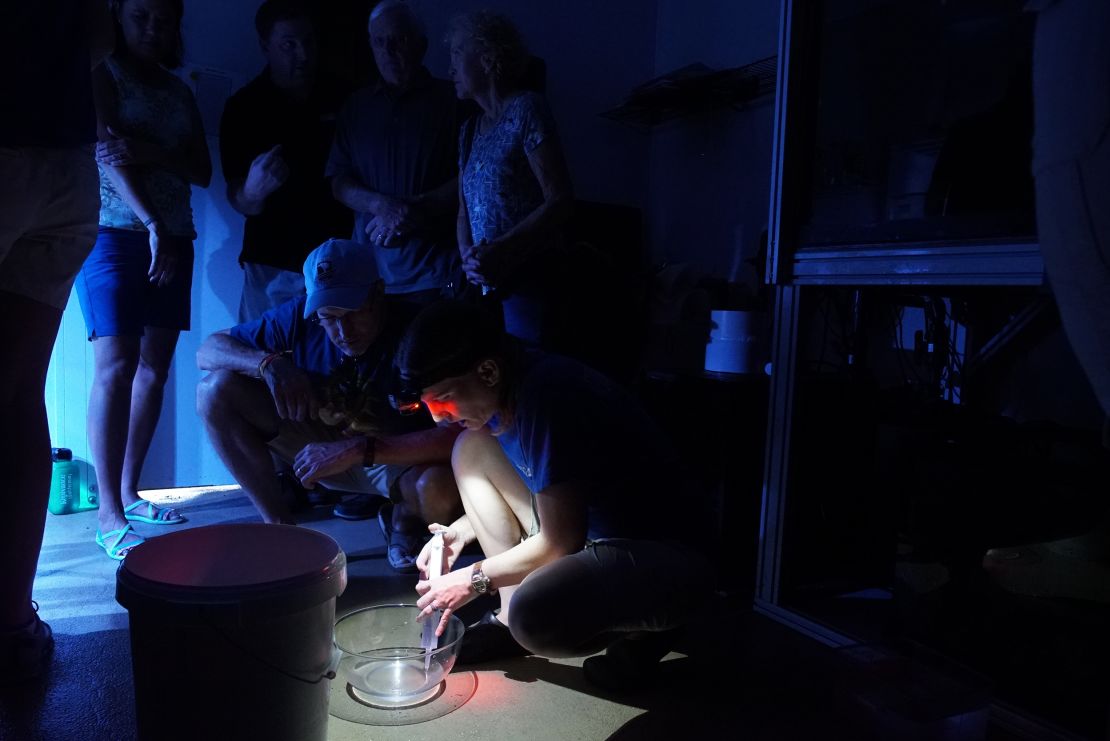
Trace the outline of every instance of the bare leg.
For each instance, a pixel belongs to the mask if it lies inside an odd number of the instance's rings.
[[[127,523],[123,511],[121,483],[129,429],[132,389],[139,358],[140,339],[136,337],[100,337],[93,342],[95,368],[88,412],[88,437],[96,472],[99,491],[99,529],[103,534],[125,527]],[[130,534],[118,544],[122,547],[140,542],[137,536]]]
[[[449,523],[458,518],[464,512],[452,469],[446,465],[414,466],[399,481],[403,502],[394,507],[392,525],[395,532],[411,532],[432,523]]]
[[[497,441],[485,430],[467,430],[457,440],[453,450],[452,463],[463,505],[483,551],[487,557],[495,556],[517,545],[530,531],[533,515],[531,494],[506,457]],[[512,596],[518,585],[500,588],[501,611],[498,615],[499,621],[507,625]]]
[[[267,523],[295,524],[281,495],[267,441],[276,436],[279,422],[272,398],[264,384],[231,371],[212,371],[197,387],[197,410],[205,425],[210,439],[219,456]]]
[[[180,331],[148,327],[140,343],[138,364],[133,381],[130,405],[130,421],[121,481],[121,500],[124,507],[139,500],[138,483],[142,470],[162,409],[165,385]],[[172,518],[175,513],[171,509],[167,514]]]
[[[21,628],[32,619],[31,592],[43,535],[51,477],[50,442],[44,398],[45,382],[50,355],[60,322],[61,310],[8,292],[0,292],[0,337],[8,362],[0,363],[0,441],[0,468],[5,474],[4,490],[0,498],[0,521],[3,525],[3,535],[0,539],[0,560],[5,566],[0,572],[0,631]]]

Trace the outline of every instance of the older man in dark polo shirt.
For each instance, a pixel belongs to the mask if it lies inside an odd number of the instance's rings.
[[[355,212],[354,239],[372,248],[388,294],[414,304],[423,304],[440,297],[454,285],[461,285],[455,229],[457,202],[457,102],[451,82],[433,78],[422,63],[428,44],[422,25],[409,6],[395,0],[384,0],[372,11],[369,21],[370,44],[382,81],[352,95],[341,112],[327,169],[335,197]]]
[[[317,73],[317,43],[311,7],[307,0],[267,0],[257,11],[255,23],[267,65],[264,71],[229,99],[221,121],[220,148],[229,201],[234,208],[247,217],[240,260],[244,270],[244,286],[239,313],[240,323],[253,320],[269,309],[305,292],[301,268],[308,253],[328,238],[349,236],[352,221],[350,213],[333,199],[324,169],[334,132],[336,114],[349,90],[337,82]]]

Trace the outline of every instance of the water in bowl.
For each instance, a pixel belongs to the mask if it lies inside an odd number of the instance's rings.
[[[434,696],[447,673],[446,668],[438,661],[432,660],[425,671],[425,652],[420,648],[381,648],[348,661],[342,670],[356,696],[365,702],[392,707],[419,704]]]

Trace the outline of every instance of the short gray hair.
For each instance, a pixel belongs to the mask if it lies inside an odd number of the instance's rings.
[[[411,30],[422,39],[427,40],[426,28],[422,20],[410,4],[402,0],[382,0],[370,12],[367,25],[369,26],[374,21],[387,13],[394,12],[400,13],[408,24]]]
[[[492,76],[499,83],[517,84],[523,75],[529,54],[519,30],[506,15],[488,10],[477,10],[455,16],[449,26],[447,36],[448,44],[455,33],[462,33],[476,45],[483,53],[492,59]]]

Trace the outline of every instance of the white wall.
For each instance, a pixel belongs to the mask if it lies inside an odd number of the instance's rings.
[[[776,0],[566,0],[562,2],[522,3],[509,0],[412,0],[427,23],[431,43],[426,62],[433,75],[446,77],[449,57],[443,39],[449,18],[457,12],[484,7],[504,10],[516,20],[532,51],[548,63],[548,92],[579,198],[642,207],[655,255],[695,263],[707,271],[727,277],[738,246],[750,254],[766,220],[771,128],[769,103],[748,113],[724,112],[676,122],[647,134],[597,115],[619,104],[632,88],[659,74],[698,60],[714,68],[737,66],[775,53]],[[195,350],[205,336],[234,322],[242,283],[237,261],[243,219],[226,205],[215,130],[208,131],[215,173],[209,189],[194,189],[193,204],[199,237],[195,246],[192,330],[182,336],[169,382],[162,416],[141,482],[149,488],[230,483],[230,477],[210,447],[194,409],[194,391],[201,374],[195,368]],[[207,93],[224,85],[234,91],[262,68],[252,20],[259,1],[189,0],[185,22],[187,76],[199,69]],[[65,314],[48,381],[47,400],[54,445],[73,448],[75,457],[88,459],[85,418],[93,362],[75,297]]]

